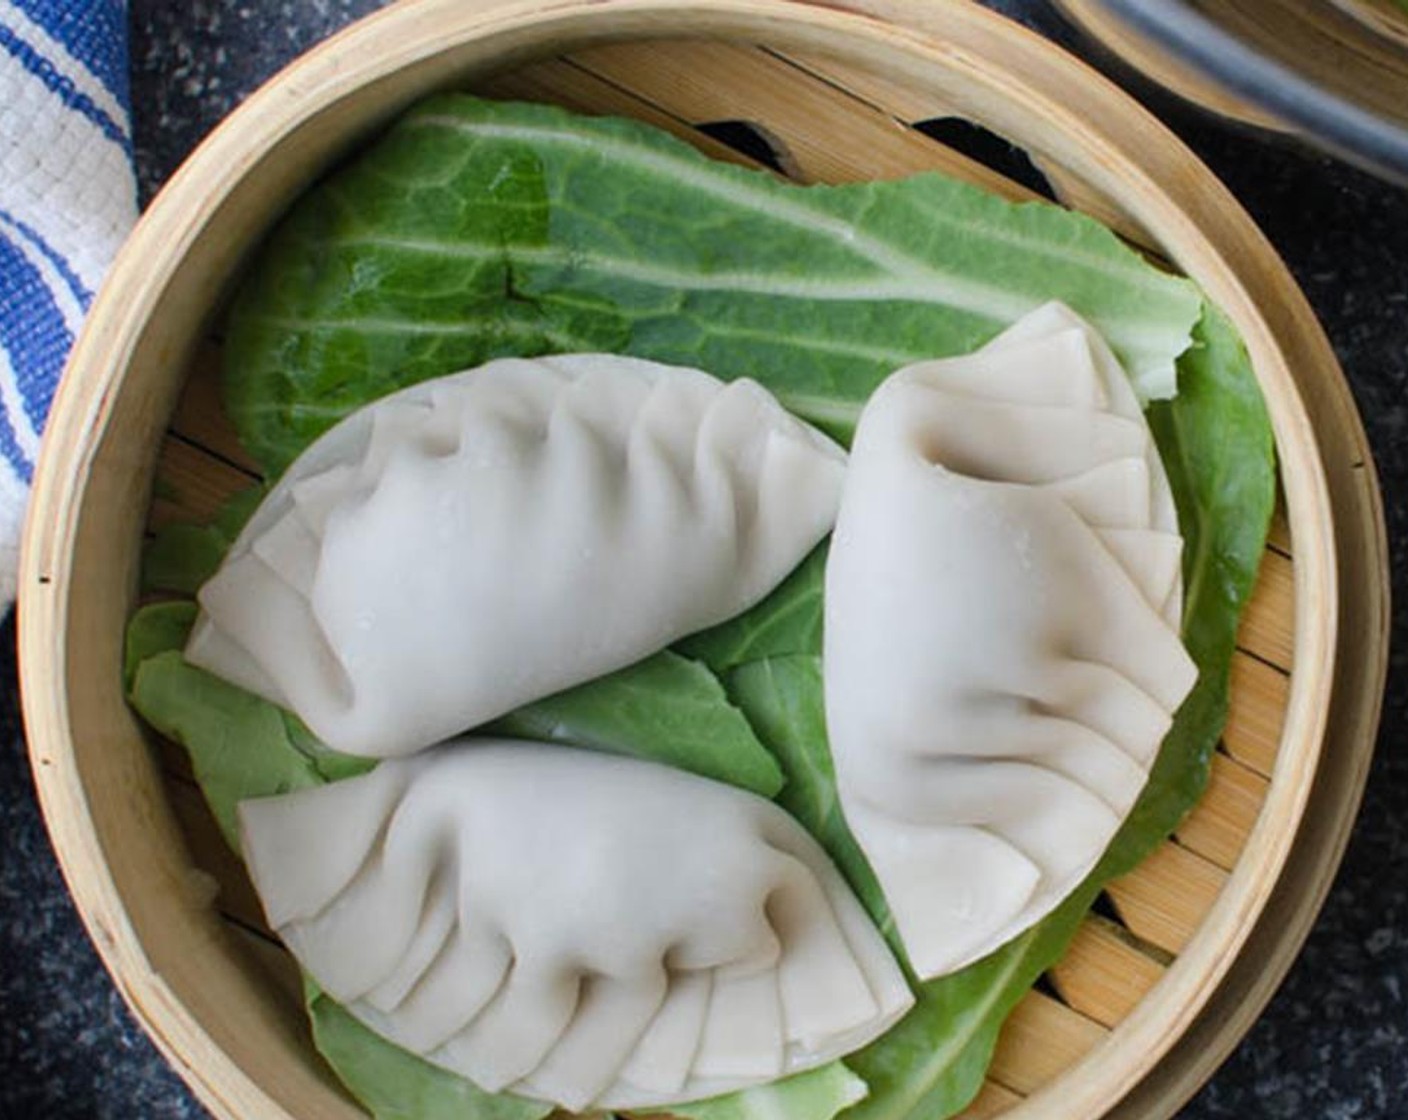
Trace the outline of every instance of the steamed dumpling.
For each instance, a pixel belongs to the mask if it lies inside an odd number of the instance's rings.
[[[320,985],[374,1031],[491,1091],[506,1089],[576,1109],[663,1105],[760,1083],[831,1060],[877,1037],[909,1007],[913,999],[884,941],[816,841],[778,806],[746,791],[648,762],[540,744],[461,740],[336,784],[241,804],[243,850],[270,922]]]
[[[833,526],[844,469],[844,453],[751,381],[722,382],[702,372],[616,356],[575,355],[506,360],[400,391],[350,416],[311,445],[268,496],[199,597],[203,612],[186,650],[188,660],[298,714],[330,748],[381,758],[410,753],[547,695],[625,666],[688,634],[731,618],[765,596]]]
[[[1048,914],[1089,873],[1138,797],[1174,713],[1196,680],[1196,669],[1179,640],[1182,544],[1165,472],[1126,378],[1100,338],[1069,310],[1053,304],[1024,319],[985,350],[966,358],[923,363],[897,372],[873,395],[860,420],[826,573],[824,678],[828,724],[843,812],[885,891],[911,962],[922,978],[952,972],[986,954]]]

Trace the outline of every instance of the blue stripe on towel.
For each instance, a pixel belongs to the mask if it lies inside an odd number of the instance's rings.
[[[32,484],[34,467],[22,450],[16,438],[10,417],[8,406],[0,395],[0,455],[17,477],[27,486]]]
[[[0,397],[0,455],[10,466],[18,478],[26,485],[32,485],[34,467],[22,451],[15,436],[7,407],[4,400]]]
[[[69,78],[58,71],[50,61],[42,56],[4,24],[0,24],[0,47],[16,59],[25,70],[36,77],[67,106],[94,123],[108,139],[119,145],[130,159],[133,155],[132,144],[124,128],[116,122],[88,96],[79,90]]]
[[[60,275],[71,292],[85,312],[91,303],[93,294],[73,270],[64,256],[49,245],[39,232],[4,209],[0,209],[0,222],[9,225],[45,257]]]
[[[57,3],[53,0],[10,0],[13,5],[65,47],[72,56],[84,64],[124,108],[130,110],[126,6],[119,0],[79,0],[69,3]]]
[[[35,432],[41,431],[73,339],[59,308],[37,268],[10,238],[0,233],[0,342],[7,350],[26,414]],[[0,451],[26,483],[31,480],[33,467],[19,446],[8,415],[0,399]]]
[[[19,479],[27,486],[32,484],[34,467],[23,453],[15,437],[7,406],[0,397],[0,457],[6,461]]]

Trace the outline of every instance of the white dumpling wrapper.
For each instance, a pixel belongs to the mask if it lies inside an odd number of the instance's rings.
[[[492,1091],[507,1089],[574,1109],[643,1107],[699,1099],[811,1068],[862,1046],[893,1024],[913,1000],[895,958],[833,864],[812,837],[777,805],[741,789],[637,759],[532,743],[464,739],[407,759],[384,762],[367,775],[327,786],[241,803],[243,851],[270,923],[325,991],[382,1036]]]
[[[1053,304],[1031,314],[977,355],[908,366],[875,392],[859,423],[826,575],[824,676],[829,733],[843,812],[885,891],[912,966],[923,979],[952,972],[984,956],[1044,917],[1088,874],[1133,806],[1175,713],[1197,676],[1179,637],[1182,543],[1165,471],[1127,379],[1099,337],[1068,309]]]
[[[726,383],[700,371],[609,355],[506,359],[397,392],[351,415],[311,445],[266,498],[199,597],[202,611],[185,653],[188,660],[294,712],[333,750],[373,757],[404,755],[496,718],[523,704],[631,664],[687,634],[727,620],[761,599],[831,530],[846,458],[838,445],[786,412],[768,392],[747,379]]]

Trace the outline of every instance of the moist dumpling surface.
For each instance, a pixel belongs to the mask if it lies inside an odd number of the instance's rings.
[[[703,1098],[810,1068],[856,1049],[887,1029],[913,1002],[897,963],[848,886],[813,838],[778,806],[746,791],[645,761],[519,741],[460,740],[331,785],[241,804],[244,852],[270,923],[322,988],[383,1037],[492,1091],[507,1090],[576,1109],[647,1106]]]
[[[768,392],[748,379],[725,383],[703,372],[617,356],[585,354],[499,361],[397,392],[351,415],[310,446],[267,497],[199,597],[202,611],[185,654],[190,661],[296,713],[330,748],[381,758],[412,753],[557,691],[624,667],[686,635],[737,615],[769,592],[833,526],[846,459],[840,447],[786,412]]]
[[[1099,335],[1066,308],[1050,304],[1020,321],[984,350],[964,358],[922,363],[898,371],[874,393],[860,420],[825,578],[825,676],[828,727],[844,814],[885,891],[911,963],[922,978],[952,972],[985,955],[1045,916],[1088,874],[1135,803],[1175,712],[1197,677],[1179,636],[1182,542],[1164,469],[1127,379]]]

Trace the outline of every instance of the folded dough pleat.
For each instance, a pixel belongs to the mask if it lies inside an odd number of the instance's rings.
[[[923,978],[953,970],[953,961],[969,962],[985,955],[993,946],[994,931],[1003,931],[1036,895],[1044,868],[1005,838],[983,828],[911,823],[850,797],[846,804],[846,818],[883,886],[913,969]]]
[[[697,1055],[710,1002],[713,978],[712,971],[672,973],[671,984],[664,1001],[619,1073],[622,1088],[638,1093],[641,1100],[685,1099],[681,1094]]]
[[[1183,541],[1178,534],[1152,529],[1101,529],[1097,534],[1108,550],[1137,583],[1148,601],[1163,617],[1170,627],[1178,628],[1181,620]]]
[[[316,577],[318,553],[318,539],[304,522],[291,512],[271,528],[270,532],[252,543],[251,553],[262,561],[294,592],[305,600],[311,593]]]
[[[981,350],[966,356],[914,363],[906,368],[914,382],[941,387],[947,394],[1009,404],[1090,409],[1103,409],[1109,404],[1109,388],[1082,331],[1052,321],[1049,331],[1028,338],[1015,325]],[[1030,374],[1033,367],[1044,371],[1044,375],[1036,379]],[[1039,312],[1019,322],[1026,323],[1046,312]],[[1137,419],[1138,414],[1121,413],[1128,419]]]
[[[561,1035],[545,1060],[514,1088],[529,1096],[559,1102],[569,1109],[583,1110],[616,1080],[621,1069],[663,1003],[670,982],[664,969],[659,967],[643,977],[616,978],[600,976],[584,979],[578,1005],[569,1025]]]
[[[579,1006],[584,979],[581,975],[559,969],[535,969],[516,962],[505,984],[483,1010],[463,1030],[429,1055],[431,1061],[456,1070],[487,1091],[498,1092],[532,1073],[542,1064],[569,1026]]]
[[[1170,713],[1159,701],[1109,665],[1071,659],[1047,666],[1033,700],[1039,705],[1041,718],[1024,727],[1024,741],[1035,754],[1051,755],[1074,741],[1088,740],[1092,750],[1097,740],[1109,746],[1144,772],[1173,721]],[[1085,736],[1078,734],[1072,724],[1087,731]],[[1061,712],[1059,717],[1044,714],[1048,712]]]
[[[364,996],[368,1005],[381,1012],[389,1012],[406,1003],[426,976],[430,975],[459,949],[454,943],[464,941],[463,932],[458,928],[457,893],[445,876],[439,875],[432,880],[417,929],[404,955],[390,974]]]
[[[311,919],[326,910],[344,892],[384,842],[387,818],[406,791],[406,775],[380,766],[359,781],[333,783],[303,791],[297,828],[255,829],[245,832],[242,852],[252,878],[264,884],[259,896],[268,921],[275,929]],[[260,801],[242,804],[241,821],[261,815]],[[318,860],[307,860],[306,847],[315,840],[321,850]]]
[[[1147,464],[1143,458],[1130,456],[1105,462],[1082,473],[1057,479],[1043,485],[1064,500],[1088,525],[1103,531],[1134,531],[1146,529],[1150,522],[1152,509],[1151,484]]]
[[[863,1026],[883,1011],[870,988],[864,971],[856,966],[855,953],[817,880],[801,866],[767,901],[768,918],[790,950],[778,960],[777,981],[782,1017],[788,1035],[801,1047],[824,1046],[826,1040]]]
[[[453,929],[434,958],[419,972],[401,1000],[395,1002],[386,986],[372,990],[359,1012],[365,1022],[396,1043],[416,1053],[432,1053],[468,1027],[500,991],[514,962],[505,939],[479,922]],[[403,959],[407,974],[415,966],[410,953]],[[446,993],[454,993],[454,999],[446,999]]]
[[[1063,339],[1076,352],[1072,360],[1083,368],[1087,360],[1091,363],[1104,390],[1105,406],[1117,415],[1143,424],[1143,413],[1132,383],[1105,339],[1070,308],[1054,300],[1031,312],[994,339],[980,353],[986,354],[1023,350],[1030,356],[1040,352],[1028,348],[1047,340]],[[1177,513],[1162,461],[1151,438],[1147,444],[1145,454],[1150,473],[1153,504],[1151,527],[1163,532],[1178,534]],[[1026,363],[1028,370],[1050,368],[1037,361]]]
[[[923,455],[955,472],[974,478],[1029,484],[1042,484],[1067,480],[1110,462],[1141,454],[1148,436],[1141,424],[1112,414],[1077,408],[1017,405],[952,395],[926,383],[904,381],[915,406],[927,415],[922,433],[916,431]],[[1001,430],[1006,442],[1000,453],[993,443],[995,430]],[[906,379],[907,369],[893,376]]]
[[[319,960],[318,983],[327,993],[343,1003],[361,1000],[395,974],[398,964],[412,948],[424,914],[424,902],[428,885],[425,880],[432,868],[387,854],[372,857],[335,900],[313,917],[281,926],[282,936],[295,957]],[[376,929],[376,937],[348,938],[347,929]]]
[[[721,1081],[765,1082],[779,1077],[784,1067],[783,1021],[777,973],[775,969],[751,970],[722,969],[716,972],[701,1040],[692,1071],[696,1077]]]

